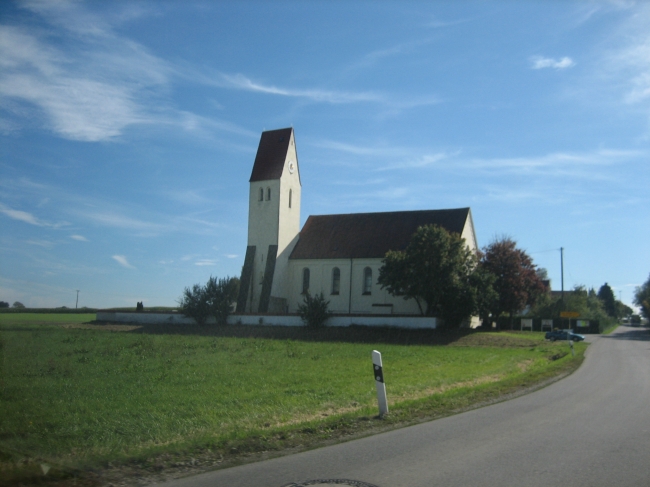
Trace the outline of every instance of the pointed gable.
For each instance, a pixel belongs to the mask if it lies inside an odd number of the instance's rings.
[[[310,216],[301,231],[298,241],[289,259],[383,258],[389,250],[404,250],[419,226],[432,224],[438,225],[453,233],[462,234],[465,225],[470,213],[470,208],[411,211]]]
[[[293,130],[292,128],[287,128],[262,132],[251,176],[249,182],[279,179],[282,175],[283,170]]]

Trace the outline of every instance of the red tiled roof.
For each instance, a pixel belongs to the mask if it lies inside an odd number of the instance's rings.
[[[418,227],[430,224],[436,224],[451,232],[461,234],[469,214],[470,208],[411,211],[309,216],[300,234],[298,241],[289,259],[325,259],[348,258],[383,258],[388,250],[404,250]]]
[[[278,179],[281,177],[293,129],[291,128],[287,128],[269,131],[262,132],[251,176],[249,182]]]

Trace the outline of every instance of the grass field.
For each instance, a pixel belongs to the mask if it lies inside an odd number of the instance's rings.
[[[551,376],[580,362],[585,345],[577,343],[575,360],[565,344],[545,342],[541,333],[435,333],[431,331],[359,328],[314,330],[284,327],[179,327],[82,324],[94,319],[94,315],[1,314],[0,318],[1,372],[0,379],[0,468],[18,475],[17,465],[43,462],[73,468],[88,468],[109,461],[123,461],[171,452],[209,449],[222,455],[243,450],[256,451],[280,448],[306,442],[305,435],[331,436],[335,430],[357,429],[377,414],[371,355],[373,348],[381,351],[391,414],[388,421],[409,421],[416,417],[445,414]]]

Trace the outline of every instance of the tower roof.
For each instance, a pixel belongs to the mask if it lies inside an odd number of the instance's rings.
[[[438,225],[453,233],[462,234],[465,225],[470,213],[470,208],[388,212],[309,216],[300,234],[299,239],[291,254],[290,259],[382,258],[390,250],[404,250],[419,226],[431,224]]]
[[[293,132],[293,128],[286,128],[269,131],[262,132],[251,176],[249,182],[278,179],[281,177],[289,146],[289,143]]]

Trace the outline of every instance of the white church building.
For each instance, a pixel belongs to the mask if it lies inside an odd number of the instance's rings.
[[[278,315],[296,313],[298,305],[302,303],[306,292],[313,295],[322,293],[330,303],[329,310],[337,314],[352,315],[421,315],[416,301],[393,296],[379,286],[377,281],[382,261],[387,251],[404,249],[419,226],[435,224],[460,235],[472,250],[478,250],[470,208],[309,216],[304,226],[300,229],[301,181],[294,132],[292,128],[262,132],[250,179],[248,239],[237,305],[237,314]]]

